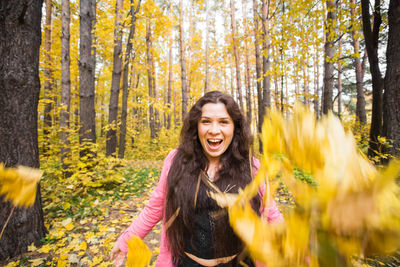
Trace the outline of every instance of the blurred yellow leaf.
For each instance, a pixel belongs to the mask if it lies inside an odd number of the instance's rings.
[[[151,252],[145,243],[137,236],[132,236],[132,238],[127,242],[128,248],[128,250],[126,266],[133,267],[143,267],[149,265],[151,258],[152,253]]]
[[[0,163],[0,195],[4,195],[5,200],[10,200],[15,206],[19,207],[23,207],[27,208],[33,205],[36,197],[37,184],[39,181],[43,173],[41,170],[31,168],[23,166],[19,166],[16,168],[4,168],[3,164]]]

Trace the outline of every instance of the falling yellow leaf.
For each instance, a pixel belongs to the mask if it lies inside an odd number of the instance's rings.
[[[143,267],[149,265],[151,258],[152,253],[151,252],[145,243],[137,236],[132,236],[132,238],[127,242],[128,248],[128,252],[126,266],[131,267]]]
[[[363,155],[359,154],[353,135],[345,131],[341,123],[333,114],[329,114],[317,122],[314,113],[298,105],[291,116],[287,120],[277,111],[269,110],[265,118],[261,135],[263,146],[263,156],[259,170],[254,180],[235,197],[219,192],[209,194],[223,207],[227,206],[232,227],[245,244],[252,258],[272,266],[321,266],[342,258],[340,264],[350,264],[353,255],[369,255],[373,253],[391,253],[400,247],[400,217],[397,212],[400,208],[400,188],[395,182],[400,173],[400,162],[393,159],[387,168],[376,168]],[[268,186],[263,203],[268,206],[277,189],[277,185],[282,182],[285,184],[295,199],[295,207],[285,217],[285,223],[278,225],[269,225],[252,210],[250,202],[263,182]],[[316,185],[310,185],[296,178],[299,172],[313,179]]]
[[[3,164],[0,163],[0,195],[4,195],[5,200],[10,200],[15,206],[28,208],[34,204],[36,196],[37,184],[42,176],[43,172],[39,170],[23,166],[19,166],[16,168],[4,168]]]

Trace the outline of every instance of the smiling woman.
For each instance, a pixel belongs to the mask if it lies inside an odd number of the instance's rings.
[[[225,209],[220,208],[216,202],[209,197],[209,192],[217,188],[223,192],[237,193],[241,189],[251,182],[260,165],[259,161],[250,155],[250,150],[252,139],[247,122],[233,98],[229,95],[216,91],[207,93],[195,103],[185,118],[181,133],[179,147],[171,152],[165,159],[159,183],[153,193],[151,199],[139,216],[119,238],[112,251],[112,257],[123,255],[128,249],[126,244],[133,234],[143,238],[162,218],[163,226],[160,251],[156,266],[241,266],[240,261],[249,266],[256,266],[246,253],[243,243],[230,227],[228,215]],[[273,200],[264,203],[272,203],[272,207],[262,207],[262,202],[264,191],[260,189],[258,194],[252,201],[252,208],[270,222],[283,219]]]

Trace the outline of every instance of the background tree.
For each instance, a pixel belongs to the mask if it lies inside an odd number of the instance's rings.
[[[372,77],[372,108],[370,132],[370,136],[368,154],[371,157],[377,154],[380,149],[378,138],[381,134],[382,126],[382,102],[383,80],[379,64],[378,52],[380,28],[382,22],[381,15],[381,0],[375,0],[373,15],[373,24],[371,27],[371,22],[369,0],[361,0],[362,13],[363,31],[368,57],[371,75]]]
[[[352,42],[354,50],[354,64],[356,79],[357,102],[356,105],[356,116],[359,121],[363,125],[367,123],[366,119],[365,102],[365,97],[363,83],[363,68],[361,63],[360,52],[360,45],[359,36],[360,38],[359,29],[361,26],[356,17],[356,13],[357,14],[361,12],[356,12],[359,8],[356,3],[356,0],[351,0],[351,6],[350,4],[351,14],[351,30]]]
[[[335,49],[334,45],[335,41],[335,37],[336,15],[336,3],[332,0],[327,0],[326,2],[327,16],[325,24],[326,31],[325,35],[324,58],[324,68],[323,97],[322,112],[325,114],[332,110],[333,105],[332,102],[333,91],[334,81],[334,59]]]
[[[93,32],[95,17],[94,8],[95,10],[95,0],[80,0],[80,48],[79,71],[80,77],[79,88],[80,106],[79,110],[80,118],[79,139],[80,143],[83,147],[81,151],[81,157],[88,156],[91,149],[87,147],[96,143],[95,116],[95,68],[94,52],[93,51]]]
[[[65,175],[69,175],[68,169],[70,157],[70,142],[68,137],[70,116],[71,91],[70,56],[70,0],[62,0],[61,5],[61,18],[62,22],[61,47],[61,98],[60,121],[60,126],[61,158],[62,167]]]
[[[0,2],[0,108],[0,161],[7,167],[22,165],[39,168],[39,161],[37,120],[40,85],[39,76],[39,49],[41,41],[41,26],[42,0],[24,1],[10,1],[6,0]],[[0,260],[4,260],[9,257],[13,257],[26,251],[28,246],[33,242],[38,245],[46,233],[44,223],[41,199],[40,186],[39,184],[34,206],[28,209],[14,208],[11,203],[0,200],[0,226],[4,226],[7,219],[10,215],[10,219],[0,240]]]
[[[188,100],[187,78],[186,75],[186,66],[185,49],[185,45],[183,23],[183,0],[180,0],[179,5],[179,43],[180,51],[179,56],[180,54],[181,74],[181,81],[182,103],[182,122],[187,112]]]
[[[385,78],[385,90],[383,98],[383,135],[393,142],[390,147],[385,148],[385,152],[389,153],[394,156],[400,156],[400,78],[399,72],[400,68],[400,1],[390,0],[388,15],[389,25],[389,29],[388,44],[386,54],[387,62],[387,66]]]
[[[44,30],[45,29],[44,39],[45,55],[45,60],[44,83],[44,97],[45,101],[44,110],[44,134],[49,135],[51,131],[52,123],[52,112],[54,103],[53,99],[52,70],[52,49],[51,51],[52,43],[52,21],[53,5],[52,0],[45,0],[46,9]],[[44,153],[50,148],[46,147],[50,144],[44,146]]]
[[[117,138],[117,130],[118,108],[119,97],[122,65],[122,16],[121,11],[123,8],[123,0],[116,0],[115,11],[114,47],[113,64],[113,69],[110,98],[109,111],[108,128],[106,142],[106,155],[108,156],[112,155],[116,156]]]

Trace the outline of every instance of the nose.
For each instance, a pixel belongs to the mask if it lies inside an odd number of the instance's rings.
[[[218,134],[220,132],[220,128],[218,123],[215,122],[211,124],[209,131],[210,134]]]

